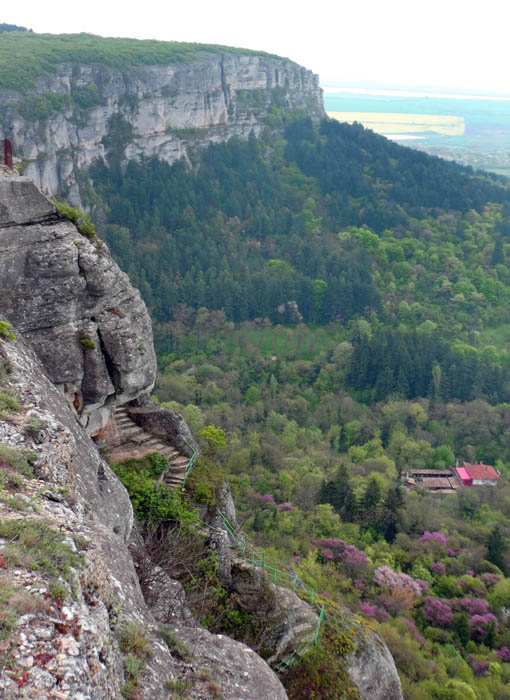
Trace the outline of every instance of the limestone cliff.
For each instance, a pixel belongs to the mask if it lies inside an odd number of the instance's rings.
[[[322,94],[317,75],[286,59],[254,54],[210,54],[200,51],[194,60],[166,65],[136,66],[121,69],[101,64],[65,63],[57,66],[54,73],[39,78],[36,86],[24,95],[9,91],[0,91],[0,137],[12,138],[16,155],[25,161],[25,172],[47,193],[54,194],[60,189],[73,204],[81,202],[77,180],[91,163],[112,153],[129,159],[141,156],[156,156],[170,163],[183,157],[189,161],[193,151],[234,136],[247,138],[252,130],[257,136],[262,130],[271,107],[302,108],[314,118],[324,116]],[[65,98],[86,90],[95,95],[95,104],[85,109],[75,104],[56,111],[46,118],[35,121],[27,118],[23,106],[28,99],[51,94]]]
[[[162,583],[167,595],[166,608],[173,607],[172,624],[167,635],[160,636],[157,620],[144,602],[127,542],[133,531],[133,514],[127,493],[106,464],[60,392],[52,385],[34,352],[20,340],[0,339],[0,383],[2,392],[16,402],[10,415],[3,413],[0,418],[0,474],[2,478],[0,505],[0,584],[3,606],[0,616],[0,696],[6,700],[25,698],[45,698],[49,700],[119,700],[124,697],[167,700],[171,689],[186,689],[186,697],[198,700],[206,698],[286,700],[285,689],[269,667],[253,650],[227,637],[212,634],[198,626],[186,608],[182,587],[168,578]],[[135,673],[141,679],[133,690]]]
[[[0,175],[0,314],[18,328],[42,361],[51,381],[63,391],[91,434],[96,432],[108,422],[111,407],[149,394],[154,384],[156,367],[150,318],[139,294],[109,255],[107,248],[82,236],[71,222],[59,215],[54,206],[28,178]]]

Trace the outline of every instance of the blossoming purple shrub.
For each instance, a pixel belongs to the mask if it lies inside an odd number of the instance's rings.
[[[483,573],[480,577],[482,581],[488,588],[493,586],[498,583],[499,579],[500,581],[500,575],[487,572]]]
[[[497,618],[491,613],[487,613],[483,615],[473,615],[470,619],[471,630],[473,637],[479,640],[483,639],[491,626],[493,625],[497,630],[498,624]]]
[[[474,577],[467,573],[460,579],[459,578],[458,584],[461,586],[464,593],[471,593],[478,597],[484,597],[486,593],[486,588],[483,582],[479,579]]]
[[[489,675],[489,664],[484,662],[479,661],[476,657],[470,655],[469,660],[470,665],[475,677],[484,677]]]
[[[278,505],[278,512],[285,512],[293,510],[293,508],[292,504],[287,502],[288,503],[283,503]]]
[[[364,552],[358,549],[353,545],[348,545],[344,540],[330,539],[322,539],[314,541],[315,545],[322,548],[322,554],[327,561],[342,562],[347,574],[351,577],[360,577],[365,573],[368,567],[368,561]]]
[[[430,565],[430,569],[432,573],[436,574],[441,576],[445,574],[446,568],[444,564],[440,562],[434,562]]]
[[[325,562],[328,562],[333,561],[334,557],[333,552],[328,548],[322,548],[321,553],[323,558]]]
[[[497,656],[499,657],[501,661],[506,663],[510,663],[510,649],[505,646],[496,651]]]
[[[263,500],[266,504],[267,503],[275,504],[274,498],[271,493],[267,493],[263,495]]]
[[[453,614],[450,602],[446,600],[433,599],[429,597],[425,597],[423,609],[427,622],[434,627],[443,627],[449,625],[453,619]]]
[[[379,586],[391,589],[397,588],[402,589],[408,589],[416,596],[421,595],[422,592],[428,589],[428,582],[419,579],[415,579],[404,573],[394,571],[388,566],[384,565],[377,568],[374,573],[374,582]]]
[[[415,622],[405,617],[402,617],[402,619],[408,629],[415,640],[422,646],[424,645],[426,640],[416,627]]]
[[[476,615],[484,615],[488,613],[489,609],[489,605],[487,600],[479,598],[469,598],[465,597],[457,601],[457,606],[461,609],[466,612],[471,616]]]
[[[431,532],[426,530],[422,536],[419,539],[420,542],[429,542],[434,541],[439,542],[443,544],[447,544],[448,540],[448,536],[445,534],[437,531]]]
[[[379,622],[383,622],[387,620],[389,616],[387,612],[381,608],[368,602],[369,601],[363,601],[360,606],[360,612],[366,616],[376,619]]]

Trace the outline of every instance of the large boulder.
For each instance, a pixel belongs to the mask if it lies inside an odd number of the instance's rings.
[[[0,314],[19,329],[35,350],[52,382],[64,392],[90,434],[95,434],[109,422],[111,406],[148,396],[154,384],[156,368],[150,317],[138,291],[131,286],[128,278],[112,259],[106,246],[81,235],[73,223],[59,215],[51,201],[44,196],[28,178],[0,174]]]

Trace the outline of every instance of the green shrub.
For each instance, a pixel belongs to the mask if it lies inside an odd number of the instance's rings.
[[[360,696],[350,679],[344,663],[343,657],[354,650],[355,645],[346,635],[339,624],[328,620],[324,625],[320,646],[316,646],[295,661],[293,665],[282,674],[281,678],[290,700],[337,700],[344,698],[351,700],[359,700]]]
[[[8,323],[0,320],[0,338],[3,338],[7,340],[14,340],[16,337],[12,330],[12,326]]]
[[[53,202],[59,214],[73,223],[81,234],[90,240],[95,240],[97,237],[97,233],[94,226],[88,214],[80,209],[76,208],[54,199]]]
[[[128,491],[130,496],[137,519],[145,529],[151,529],[159,525],[172,522],[178,522],[193,523],[198,521],[198,513],[182,497],[178,491],[170,489],[164,484],[157,484],[153,477],[159,473],[163,466],[161,459],[149,456],[142,459],[132,459],[116,465],[112,464],[112,468]]]

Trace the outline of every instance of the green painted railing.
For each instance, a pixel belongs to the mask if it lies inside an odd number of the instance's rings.
[[[187,464],[186,467],[182,482],[182,489],[184,492],[187,478],[192,471],[197,459],[197,452],[189,442],[183,437],[184,441],[192,451],[192,455]]]
[[[325,606],[337,607],[335,603],[320,595],[310,586],[301,580],[297,573],[282,571],[268,564],[266,560],[266,553],[255,550],[247,546],[244,537],[241,537],[222,511],[218,510],[224,528],[244,559],[254,567],[263,568],[268,574],[269,579],[275,584],[287,587],[304,599],[309,601],[313,605],[317,606],[319,610],[319,618],[312,637],[303,641],[290,655],[276,664],[274,668],[278,673],[291,666],[297,658],[319,643],[319,636],[320,628],[324,618]]]

